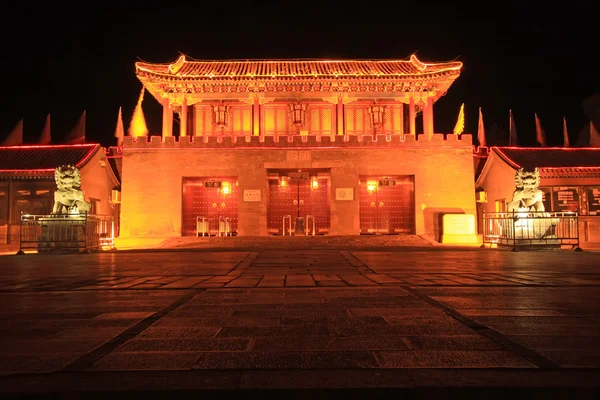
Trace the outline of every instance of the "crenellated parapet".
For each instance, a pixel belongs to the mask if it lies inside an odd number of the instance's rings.
[[[473,153],[475,157],[486,158],[489,154],[489,152],[490,150],[488,146],[478,146],[474,145],[473,148]]]
[[[396,135],[316,136],[200,136],[192,137],[188,136],[180,137],[169,136],[165,137],[157,136],[125,137],[123,141],[123,148],[127,149],[178,148],[202,149],[241,148],[269,149],[280,148],[374,148],[392,148],[396,147],[403,148],[413,147],[426,148],[472,148],[472,135],[464,134],[459,136],[451,134],[434,134],[430,139],[425,135],[406,135]]]

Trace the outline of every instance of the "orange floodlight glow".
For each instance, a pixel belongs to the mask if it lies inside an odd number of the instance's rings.
[[[222,189],[222,193],[225,195],[227,195],[231,193],[231,187],[229,183],[230,182],[223,182]]]
[[[319,187],[319,183],[316,177],[312,179],[311,186],[313,189],[317,189]]]
[[[377,190],[377,182],[373,181],[368,181],[367,184],[367,189],[370,194],[376,190]]]

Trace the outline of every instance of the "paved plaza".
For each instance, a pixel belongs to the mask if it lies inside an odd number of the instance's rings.
[[[286,392],[286,396],[316,397],[314,390],[330,389],[365,398],[363,390],[372,389],[378,393],[444,393],[509,396],[516,390],[526,393],[581,398],[595,398],[600,380],[600,253],[563,251],[517,252],[472,248],[419,247],[337,248],[303,246],[289,237],[289,245],[244,249],[211,248],[83,254],[0,256],[0,392],[6,395],[62,393],[75,396],[157,393],[167,389],[198,397],[200,392],[217,395],[250,389],[305,389],[309,391]]]

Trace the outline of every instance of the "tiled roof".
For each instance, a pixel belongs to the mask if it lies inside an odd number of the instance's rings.
[[[32,145],[0,147],[0,177],[33,178],[38,178],[53,177],[55,168],[62,165],[71,164],[79,167],[83,166],[100,146],[97,144],[87,144],[83,145]]]
[[[170,64],[157,64],[141,62],[136,63],[137,72],[144,72],[159,75],[193,78],[240,79],[257,78],[348,77],[357,78],[355,77],[370,78],[429,75],[449,71],[460,72],[463,63],[455,61],[440,63],[423,63],[414,55],[408,60],[288,60],[232,61],[189,61],[182,55],[178,60]]]
[[[594,168],[600,168],[600,148],[516,148],[512,147],[508,148],[500,148],[494,147],[493,150],[495,151],[512,166],[516,168],[522,167],[527,169],[531,169],[536,167],[542,169],[564,169],[583,168],[587,169]]]

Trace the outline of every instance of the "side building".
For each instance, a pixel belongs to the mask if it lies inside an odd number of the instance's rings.
[[[85,144],[81,145],[29,145],[0,147],[0,245],[18,245],[21,214],[45,215],[52,212],[56,187],[55,180],[55,169],[62,165],[74,165],[80,169],[82,189],[91,205],[91,214],[109,215],[118,218],[118,209],[112,201],[113,190],[120,190],[120,183],[108,161],[104,150],[99,144]]]
[[[579,231],[579,239],[582,246],[600,244],[600,148],[537,148],[491,147],[483,168],[476,181],[476,189],[485,195],[477,195],[478,199],[485,199],[485,202],[479,202],[478,213],[481,228],[482,212],[505,212],[507,205],[512,199],[512,195],[515,188],[515,175],[518,169],[523,168],[530,171],[537,167],[541,175],[539,187],[543,194],[544,210],[560,212],[574,212],[578,213]]]
[[[454,136],[434,133],[434,103],[445,94],[460,73],[461,62],[423,63],[414,56],[407,60],[339,61],[190,61],[183,56],[171,64],[136,63],[137,77],[163,107],[162,134],[149,137],[125,137],[122,152],[122,172],[121,237],[134,240],[203,234],[230,234],[256,236],[310,233],[332,235],[385,234],[409,233],[439,236],[441,216],[446,213],[463,213],[475,215],[473,151],[470,135]]]

